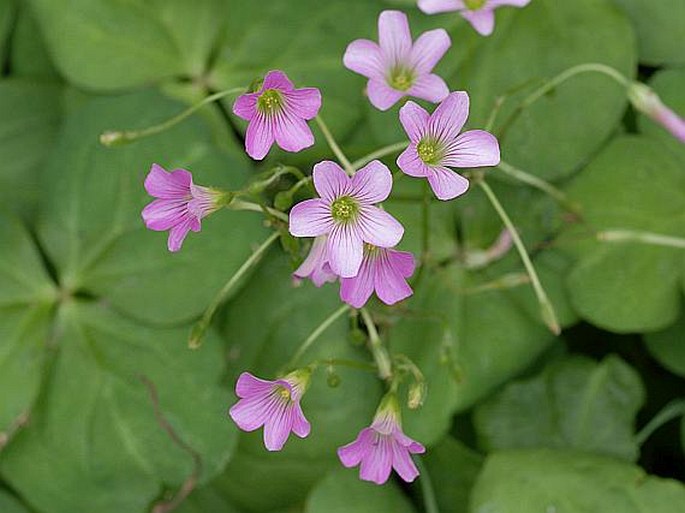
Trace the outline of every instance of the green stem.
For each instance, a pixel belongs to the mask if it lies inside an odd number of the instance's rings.
[[[378,368],[379,377],[384,380],[389,379],[392,375],[392,365],[390,357],[384,346],[371,316],[364,307],[360,311],[369,335],[370,349]]]
[[[431,479],[428,470],[420,457],[416,457],[414,460],[420,472],[420,477],[419,481],[421,485],[422,495],[424,507],[426,513],[439,513],[437,501]]]
[[[561,331],[554,308],[542,285],[526,249],[517,231],[508,215],[496,196],[494,192],[482,178],[478,182],[511,235],[518,252],[529,276],[537,298],[541,308],[541,314],[544,322],[555,335],[559,335]]]
[[[260,260],[266,251],[279,237],[279,233],[275,232],[266,239],[243,264],[218,293],[205,311],[201,319],[192,327],[189,343],[190,349],[196,349],[200,347],[203,338],[218,308],[225,300],[248,271],[254,267]]]
[[[340,147],[335,140],[328,127],[321,117],[317,116],[315,119],[325,138],[329,146],[339,161],[343,166],[348,174],[352,177],[355,173],[355,169],[342,151]]]
[[[308,365],[316,367],[321,365],[330,366],[342,366],[355,369],[369,371],[376,373],[377,369],[375,365],[370,363],[353,360],[345,359],[331,358],[329,359],[315,360]]]
[[[401,150],[405,149],[409,144],[405,141],[383,147],[369,154],[362,157],[351,163],[352,168],[356,170],[376,159],[379,159],[392,154],[396,153]]]
[[[287,366],[290,369],[294,368],[298,361],[319,337],[324,332],[339,318],[348,311],[350,310],[350,305],[343,305],[324,320],[307,338],[301,345],[290,360]]]
[[[521,170],[502,160],[497,168],[505,174],[521,182],[538,189],[547,194],[558,202],[561,206],[578,215],[581,215],[580,207],[569,199],[564,192],[548,182],[536,176]]]
[[[234,199],[226,208],[233,210],[244,210],[265,213],[265,212],[285,222],[289,222],[289,218],[287,214],[271,207],[263,206],[258,204],[237,199]]]
[[[100,135],[100,143],[108,147],[118,146],[162,132],[174,126],[187,118],[207,104],[218,100],[227,96],[244,92],[246,88],[235,88],[223,91],[211,95],[177,115],[159,124],[144,129],[136,130],[106,131]]]
[[[651,245],[670,247],[680,249],[685,249],[685,239],[676,237],[648,232],[628,230],[622,230],[613,230],[603,231],[596,234],[597,239],[604,242],[632,242]]]
[[[636,434],[635,439],[636,443],[641,447],[653,433],[665,424],[672,420],[685,415],[685,400],[679,399],[668,404],[654,417]]]

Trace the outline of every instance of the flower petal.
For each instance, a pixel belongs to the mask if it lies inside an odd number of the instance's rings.
[[[445,201],[453,199],[465,193],[469,187],[469,182],[467,179],[447,168],[438,166],[432,168],[432,173],[427,177],[433,191],[438,199]]]
[[[379,485],[383,484],[388,480],[392,467],[392,439],[388,436],[380,436],[377,444],[372,446],[361,462],[360,471],[360,477],[362,480],[371,481]]]
[[[283,150],[291,152],[298,152],[314,144],[314,136],[306,121],[294,115],[295,114],[286,110],[276,117],[273,126],[273,132],[277,143]]]
[[[428,112],[413,101],[408,101],[405,105],[400,108],[399,115],[400,121],[411,142],[418,143],[425,134],[428,128],[430,117]]]
[[[233,113],[237,116],[245,120],[249,121],[256,115],[256,106],[259,95],[259,93],[247,93],[238,97],[234,103],[233,108]]]
[[[178,169],[171,172],[168,172],[162,167],[157,164],[152,164],[151,168],[145,179],[144,184],[145,189],[151,196],[162,199],[175,199],[184,198],[190,194],[190,186],[192,183],[192,175],[189,171],[182,169]]]
[[[458,91],[449,94],[445,100],[438,106],[432,115],[430,121],[430,131],[432,135],[440,141],[446,142],[450,142],[456,138],[462,129],[468,118],[469,112],[469,97],[467,93],[463,91]]]
[[[394,443],[392,448],[393,452],[392,458],[393,462],[392,464],[394,469],[405,482],[411,482],[415,480],[419,473],[406,447],[404,447],[398,443]]]
[[[265,412],[268,408],[270,403],[275,400],[273,397],[256,397],[248,399],[241,399],[229,409],[229,414],[232,419],[241,430],[250,432],[256,430],[264,424],[266,419]]]
[[[418,5],[419,9],[428,14],[434,14],[455,11],[466,8],[462,0],[419,0]]]
[[[171,228],[168,237],[168,250],[172,252],[176,252],[180,250],[187,234],[193,226],[193,219],[187,217],[180,223]],[[198,231],[199,227],[195,224],[195,231]]]
[[[412,295],[413,291],[399,271],[393,265],[387,251],[385,255],[378,257],[375,265],[374,288],[379,299],[384,303],[388,305],[392,305]]]
[[[349,44],[343,58],[343,63],[346,68],[368,78],[372,78],[383,79],[385,73],[381,52],[379,46],[373,41],[362,39],[358,39]]]
[[[283,71],[278,70],[274,70],[267,73],[264,79],[261,91],[269,89],[276,89],[287,92],[293,90],[294,86],[287,76]]]
[[[412,143],[397,159],[397,166],[407,175],[415,177],[427,177],[431,172],[430,167],[419,157],[416,144]]]
[[[178,224],[183,222],[188,215],[187,208],[187,200],[180,200],[157,199],[145,206],[142,212],[142,217],[148,229],[156,231],[165,231]]]
[[[404,233],[404,228],[401,223],[388,213],[375,206],[365,206],[360,209],[357,227],[364,242],[384,248],[395,247],[402,238]]]
[[[388,256],[393,266],[402,277],[407,278],[412,276],[415,270],[416,264],[414,256],[412,253],[404,251],[388,250]]]
[[[348,194],[356,199],[361,203],[372,204],[379,203],[387,199],[390,194],[392,187],[392,174],[388,168],[381,161],[374,160],[356,172],[351,181],[351,186]]]
[[[344,467],[350,468],[359,465],[367,453],[371,446],[372,438],[374,433],[373,429],[368,427],[361,430],[355,441],[337,449],[337,454]]]
[[[312,176],[315,189],[322,198],[330,202],[341,196],[346,195],[351,185],[351,181],[343,169],[336,163],[332,161],[322,161],[314,166]]]
[[[292,208],[289,215],[289,229],[291,234],[296,237],[315,237],[329,233],[333,228],[334,224],[331,216],[330,209],[327,203],[320,199],[310,199],[299,203]]]
[[[405,94],[404,92],[393,89],[386,83],[385,79],[372,79],[368,82],[366,92],[373,106],[382,111],[386,111],[401,99]]]
[[[242,372],[236,383],[236,389],[235,387],[236,395],[240,398],[248,398],[269,393],[274,388],[274,382],[260,379],[248,372]]]
[[[343,278],[347,278],[356,276],[362,263],[363,255],[363,242],[359,234],[353,229],[351,225],[338,225],[333,228],[329,235],[328,242],[328,247],[329,265],[334,273]]]
[[[410,60],[415,71],[420,75],[429,74],[451,46],[451,40],[447,32],[443,29],[436,29],[424,33],[415,41],[411,51]]]
[[[412,42],[408,19],[405,13],[395,10],[386,10],[381,13],[378,20],[379,45],[386,64],[397,64],[408,60],[412,46]]]
[[[318,113],[321,107],[322,101],[320,90],[316,88],[301,88],[285,93],[287,104],[287,109],[291,111],[297,117],[307,120],[313,119]]]
[[[442,101],[449,95],[449,88],[443,79],[437,75],[433,74],[420,75],[408,92],[408,95],[423,99],[435,103]]]
[[[363,260],[357,275],[354,277],[341,279],[340,296],[341,300],[355,308],[359,308],[363,307],[371,296],[374,290],[374,272],[373,263],[369,261],[369,257],[367,255]]]
[[[277,398],[275,408],[271,409],[264,425],[264,431],[263,436],[265,447],[270,451],[280,451],[283,447],[289,436],[292,426],[292,404]]]
[[[320,236],[315,239],[307,257],[293,274],[295,278],[303,279],[310,278],[316,287],[321,287],[324,283],[335,281],[337,277],[332,272],[325,272],[328,267],[327,262],[327,255],[326,251],[327,241],[327,236]]]
[[[303,412],[299,403],[295,403],[292,407],[292,430],[298,437],[303,438],[307,437],[310,433],[311,429],[311,426],[309,422],[304,416]]]
[[[481,130],[472,130],[459,135],[455,141],[447,147],[445,158],[441,162],[446,166],[451,166],[461,168],[465,168],[495,166],[499,164],[500,160],[500,151],[499,144],[496,138],[488,132]]]
[[[272,125],[267,117],[259,113],[249,122],[246,133],[245,146],[247,154],[255,160],[262,160],[268,153],[275,140]]]
[[[478,33],[484,36],[490,36],[494,30],[495,20],[494,10],[485,8],[477,11],[465,10],[460,13],[473,27]]]

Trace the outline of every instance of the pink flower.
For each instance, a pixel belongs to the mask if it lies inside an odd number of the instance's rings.
[[[468,117],[469,109],[469,98],[467,92],[452,92],[436,109],[432,115],[412,101],[408,101],[400,110],[400,120],[410,140],[408,148],[399,156],[397,163],[401,170],[408,175],[427,178],[437,198],[444,200],[450,200],[466,192],[469,186],[468,180],[449,169],[449,167],[468,168],[498,165],[500,161],[500,153],[498,141],[492,134],[481,130],[474,130],[460,133]]]
[[[201,230],[201,219],[220,208],[225,199],[225,193],[205,187],[193,184],[192,175],[189,171],[180,168],[168,173],[159,165],[153,164],[145,180],[144,185],[147,192],[156,199],[146,206],[142,212],[142,217],[147,228],[156,231],[164,231],[169,230],[168,243],[168,249],[172,252],[179,251],[187,234],[191,230],[197,232]]]
[[[356,276],[362,263],[364,243],[382,247],[394,247],[402,238],[404,229],[400,223],[389,214],[374,205],[383,201],[389,196],[392,186],[392,176],[388,168],[379,161],[374,161],[358,171],[352,178],[348,177],[339,165],[331,161],[324,161],[314,166],[313,175],[314,186],[320,198],[306,200],[294,206],[290,213],[290,233],[297,237],[316,237],[327,235],[326,251],[331,271],[337,275],[345,278]]]
[[[245,148],[249,156],[256,160],[262,160],[266,155],[275,141],[282,149],[291,152],[297,152],[314,144],[314,137],[306,121],[315,118],[321,106],[321,95],[319,90],[315,88],[295,89],[292,83],[282,71],[270,71],[266,76],[260,90],[254,93],[248,93],[239,97],[234,104],[233,109],[234,114],[249,122],[246,134]]]
[[[327,236],[320,236],[315,238],[307,258],[303,262],[293,274],[296,280],[300,280],[309,278],[317,288],[328,282],[332,282],[336,281],[338,277],[331,271],[327,255]]]
[[[342,278],[341,283],[340,296],[342,300],[355,308],[362,308],[371,295],[375,291],[380,300],[389,305],[394,304],[412,295],[413,291],[407,283],[406,279],[412,275],[415,269],[415,263],[413,255],[409,252],[399,251],[377,247],[366,244],[364,248],[364,257],[357,276],[349,278]]]
[[[685,144],[685,120],[665,105],[654,90],[643,84],[635,82],[628,87],[628,96],[631,102],[637,110],[643,113],[657,123],[661,125],[675,137]]]
[[[300,401],[309,383],[311,371],[306,368],[293,372],[281,379],[270,381],[260,379],[247,372],[241,374],[236,384],[236,395],[241,399],[229,409],[229,414],[240,429],[250,432],[264,426],[264,444],[269,451],[277,451],[282,449],[291,431],[301,438],[309,436],[311,426],[304,416],[300,405]]]
[[[506,6],[525,7],[531,0],[418,0],[418,5],[421,10],[428,14],[433,14],[445,12],[458,11],[473,27],[480,34],[486,36],[491,35],[494,29],[495,19],[494,10],[501,6]]]
[[[367,481],[371,481],[379,485],[385,483],[389,477],[392,468],[407,482],[412,482],[419,474],[410,454],[425,453],[424,446],[408,437],[401,430],[399,408],[395,395],[391,393],[386,396],[381,403],[370,427],[362,429],[355,441],[338,449],[338,456],[344,466],[349,468],[360,465],[360,479]]]
[[[354,41],[348,46],[343,59],[344,64],[347,68],[368,78],[367,93],[372,104],[380,110],[387,110],[404,96],[412,96],[433,102],[439,102],[447,96],[449,90],[443,79],[431,72],[435,66],[452,44],[446,30],[438,29],[423,33],[413,45],[407,16],[399,11],[384,11],[380,14],[378,22],[379,44],[371,41],[362,39]]]

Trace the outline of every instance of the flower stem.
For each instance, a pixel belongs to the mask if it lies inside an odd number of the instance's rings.
[[[287,214],[271,207],[259,205],[259,204],[236,199],[234,199],[226,208],[233,210],[244,210],[258,212],[267,213],[285,222],[289,222],[289,218]]]
[[[368,311],[364,307],[360,311],[369,334],[370,349],[378,368],[379,377],[384,380],[389,379],[392,375],[392,365],[390,357],[382,342],[372,318]]]
[[[519,254],[529,276],[538,301],[540,305],[542,318],[545,323],[555,335],[559,335],[561,331],[554,308],[542,285],[526,249],[517,231],[508,215],[496,196],[494,192],[484,180],[481,178],[478,182],[511,235],[515,246]]]
[[[200,347],[203,338],[210,324],[217,309],[249,270],[256,266],[268,248],[278,239],[280,234],[276,231],[263,242],[243,264],[222,288],[212,301],[199,321],[192,328],[189,340],[189,348],[196,349]]]
[[[288,363],[287,368],[294,368],[298,361],[311,346],[320,336],[324,332],[339,318],[348,311],[350,310],[350,305],[343,305],[326,318],[307,338],[300,346]]]
[[[341,366],[361,370],[369,371],[374,373],[378,370],[375,365],[368,362],[364,362],[360,361],[347,359],[330,358],[328,359],[316,360],[310,363],[309,366],[317,367],[321,365],[330,366]]]
[[[431,479],[428,470],[420,457],[416,457],[414,460],[420,472],[420,477],[419,481],[421,486],[421,489],[425,512],[428,513],[439,513],[438,505]]]
[[[606,242],[633,242],[651,245],[670,247],[680,249],[685,249],[685,239],[676,237],[648,232],[628,230],[609,230],[596,233],[596,238],[601,241]]]
[[[685,400],[674,400],[668,404],[659,412],[636,434],[635,439],[638,446],[642,446],[653,433],[665,424],[672,420],[685,415]]]
[[[505,174],[517,180],[540,190],[544,192],[554,199],[563,207],[569,211],[577,215],[581,215],[581,211],[580,206],[570,200],[563,191],[546,181],[536,176],[521,170],[502,160],[497,168]]]
[[[177,115],[159,124],[144,129],[136,130],[107,131],[101,134],[99,139],[101,144],[108,147],[113,147],[122,145],[150,136],[160,133],[174,126],[187,118],[207,104],[228,96],[244,92],[246,88],[235,88],[219,92],[209,96]]]
[[[321,117],[322,116],[316,116],[316,121],[323,134],[326,139],[329,146],[348,174],[352,177],[355,173],[355,169],[342,151],[340,147],[335,140],[328,127]]]
[[[382,158],[386,156],[394,154],[401,150],[405,149],[409,144],[405,141],[386,146],[364,156],[351,163],[352,168],[356,170],[367,164],[373,160]]]

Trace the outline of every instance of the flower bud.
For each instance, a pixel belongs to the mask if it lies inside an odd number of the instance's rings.
[[[426,385],[424,381],[417,381],[412,384],[409,389],[408,394],[408,400],[407,404],[409,408],[413,410],[417,409],[422,406],[425,400],[427,389]]]
[[[644,84],[637,82],[633,82],[628,89],[628,97],[634,107],[657,123],[661,125],[675,137],[685,144],[685,120],[665,105],[655,91]]]

